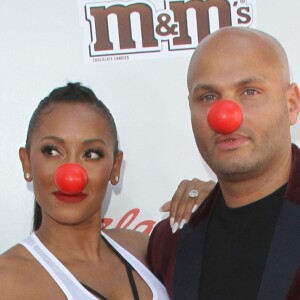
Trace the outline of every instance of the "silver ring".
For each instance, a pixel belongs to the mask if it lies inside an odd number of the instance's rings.
[[[189,195],[190,198],[197,198],[199,196],[199,192],[196,190],[191,190],[188,195]]]

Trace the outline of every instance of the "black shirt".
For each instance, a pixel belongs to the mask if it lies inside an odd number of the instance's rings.
[[[204,249],[204,256],[199,295],[199,299],[226,300],[253,300],[257,298],[259,288],[266,260],[275,226],[280,212],[286,186],[286,184],[270,195],[260,200],[245,206],[237,208],[230,208],[226,206],[223,198],[219,199],[211,218],[206,236],[206,241]]]

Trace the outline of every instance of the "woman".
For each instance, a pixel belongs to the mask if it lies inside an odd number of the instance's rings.
[[[101,207],[109,181],[114,185],[118,183],[123,154],[118,148],[117,132],[114,121],[109,111],[91,90],[79,84],[70,84],[54,90],[39,104],[30,121],[25,148],[21,148],[19,152],[25,180],[33,183],[35,199],[34,233],[21,244],[16,245],[0,256],[0,293],[2,299],[57,299],[85,299],[168,299],[165,289],[146,267],[145,257],[148,238],[143,233],[127,230],[117,230],[101,231]],[[88,178],[86,186],[77,194],[68,194],[59,189],[54,182],[53,177],[58,167],[66,163],[74,163],[84,168]],[[176,210],[177,204],[171,209]]]

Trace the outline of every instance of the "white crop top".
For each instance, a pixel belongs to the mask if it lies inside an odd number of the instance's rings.
[[[99,300],[95,296],[83,287],[82,285],[62,263],[47,249],[34,233],[21,243],[35,258],[46,270],[52,277],[64,293],[68,300]],[[135,270],[148,285],[152,292],[153,296],[153,300],[169,300],[166,290],[159,280],[136,258],[125,249],[113,240],[102,231],[101,234],[118,253],[127,261],[128,261]]]

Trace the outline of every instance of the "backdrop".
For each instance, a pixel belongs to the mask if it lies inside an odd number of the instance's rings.
[[[31,0],[0,0],[0,74],[1,78],[0,101],[0,142],[0,184],[1,188],[0,207],[0,226],[1,230],[0,253],[25,238],[31,231],[33,198],[32,185],[25,182],[18,156],[18,148],[24,145],[29,119],[38,102],[54,88],[65,84],[69,81],[79,81],[93,89],[99,98],[107,104],[115,118],[119,133],[121,149],[125,152],[120,184],[115,188],[109,188],[103,213],[110,228],[115,226],[133,228],[143,231],[150,231],[153,224],[164,217],[158,210],[163,203],[171,198],[180,181],[185,178],[199,177],[206,180],[215,178],[198,154],[191,129],[186,86],[186,72],[195,36],[189,46],[181,46],[186,50],[176,51],[180,48],[175,42],[174,36],[166,31],[178,28],[183,24],[175,21],[175,13],[170,13],[170,2],[138,1],[147,6],[148,12],[155,15],[153,42],[154,48],[152,54],[144,50],[145,36],[139,32],[140,41],[130,53],[123,51],[122,41],[103,55],[97,35],[97,24],[92,5],[84,7],[85,2],[81,0],[53,0],[49,1]],[[300,75],[300,51],[298,18],[300,9],[299,0],[279,1],[268,0],[260,1],[223,1],[209,0],[204,2],[228,2],[236,13],[240,13],[241,26],[252,26],[272,34],[281,41],[289,56],[293,80],[299,83]],[[299,121],[292,129],[293,141],[300,145]],[[189,29],[195,35],[195,18],[189,17]],[[168,16],[172,16],[167,26],[157,31],[160,21],[167,21]],[[172,46],[173,50],[166,47],[166,41]],[[115,52],[121,59],[113,59]],[[118,1],[119,5],[129,2]],[[211,24],[215,29],[218,24]],[[143,26],[141,20],[138,26]]]

